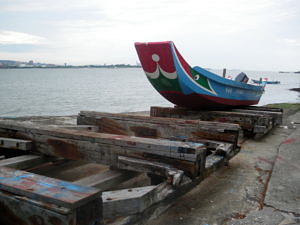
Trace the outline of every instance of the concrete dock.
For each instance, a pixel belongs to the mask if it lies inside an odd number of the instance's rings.
[[[221,224],[240,225],[251,225],[255,224],[268,225],[277,225],[300,224],[300,116],[299,111],[291,115],[285,114],[283,125],[274,129],[266,136],[259,140],[249,139],[240,144],[242,148],[239,154],[230,161],[230,165],[224,170],[220,170],[213,174],[191,191],[180,198],[162,214],[150,221],[147,225],[164,225],[168,224],[177,225],[217,225]]]

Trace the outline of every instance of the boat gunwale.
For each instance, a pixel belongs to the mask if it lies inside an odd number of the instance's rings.
[[[223,85],[228,86],[235,88],[248,89],[248,90],[259,91],[263,91],[265,86],[266,85],[256,85],[240,82],[233,80],[228,79],[223,77],[221,77],[216,74],[202,68],[198,66],[193,66],[195,67],[190,67],[194,70],[202,75],[208,79]]]

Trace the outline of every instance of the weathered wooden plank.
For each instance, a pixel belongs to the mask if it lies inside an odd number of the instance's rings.
[[[153,124],[164,125],[174,125],[172,124],[179,126],[186,127],[189,125],[201,127],[207,127],[207,129],[213,129],[217,130],[216,126],[217,124],[220,128],[219,129],[237,130],[240,128],[236,125],[232,124],[227,124],[215,122],[203,121],[189,121],[175,118],[171,119],[159,118],[146,116],[134,115],[122,113],[110,113],[90,111],[81,111],[78,115],[77,120],[77,124],[83,124],[98,125],[96,126],[103,125],[98,123],[97,124],[97,119],[106,118],[119,120],[132,121],[136,121],[140,123],[143,122],[148,122]],[[134,132],[134,129],[131,130]]]
[[[283,109],[281,108],[272,107],[256,106],[245,106],[240,108],[244,109],[255,110],[259,111],[263,111],[276,112],[283,112]]]
[[[218,169],[218,168],[226,163],[225,161],[225,157],[218,155],[211,155],[207,157],[207,159],[205,169],[205,177],[207,177],[212,173]]]
[[[0,190],[8,191],[9,192],[44,202],[51,203],[61,206],[73,209],[78,207],[94,199],[98,198],[102,195],[99,190],[94,188],[86,187],[81,186],[55,179],[42,176],[27,172],[6,167],[0,167]]]
[[[206,151],[202,151],[199,155],[199,160],[196,162],[185,161],[177,159],[163,158],[159,156],[151,154],[145,154],[142,156],[135,154],[127,154],[126,156],[135,158],[148,160],[156,162],[165,163],[185,172],[185,175],[190,176],[188,177],[194,178],[200,176],[203,172],[204,168],[203,166],[205,162],[205,157]]]
[[[214,148],[211,152],[216,155],[219,155],[227,157],[230,153],[231,152],[235,149],[239,149],[239,147],[233,148],[232,144],[224,143],[220,143],[219,145]]]
[[[204,177],[206,177],[208,176],[219,168],[224,165],[227,165],[230,159],[234,157],[240,150],[240,148],[224,148],[226,149],[222,149],[221,153],[207,155],[205,165]]]
[[[238,134],[240,127],[237,125],[213,122],[204,122],[200,121],[176,119],[148,117],[144,116],[136,116],[124,114],[117,114],[87,111],[81,111],[76,119],[79,124],[90,124],[99,125],[99,132],[106,132],[110,133],[132,135],[146,137],[163,138],[167,138],[171,140],[182,141],[190,141],[204,143],[208,149],[213,151],[217,154],[222,154],[223,156],[227,152],[235,148],[239,148],[237,145]],[[231,141],[233,144],[218,141],[203,139],[200,137],[209,137],[207,136],[217,139]],[[203,135],[206,131],[208,135]]]
[[[207,151],[212,152],[215,154],[220,155],[225,155],[229,152],[235,149],[235,148],[239,149],[240,147],[230,143],[225,142],[215,141],[204,139],[190,139],[190,141],[198,141],[201,143],[205,144],[206,148],[207,146]],[[181,137],[172,137],[171,140],[184,141],[185,139]]]
[[[89,163],[84,161],[78,160],[68,160],[64,159],[56,160],[58,159],[54,159],[50,162],[33,168],[28,171],[34,173],[41,175],[67,181],[69,182],[73,182],[80,179],[105,171],[109,169],[109,167],[105,165],[94,163]]]
[[[62,128],[68,129],[79,130],[83,130],[96,132],[98,131],[98,127],[97,126],[89,125],[52,125],[53,127]]]
[[[23,155],[21,156],[14,157],[12,158],[4,159],[0,161],[0,167],[9,167],[17,169],[25,169],[34,167],[42,163],[46,162],[46,160],[44,157],[37,155]]]
[[[224,141],[236,144],[240,128],[238,125],[225,123],[190,120],[172,118],[172,119],[145,116],[141,116],[122,114],[105,113],[89,111],[81,111],[77,118],[77,123],[82,124],[97,125],[99,128],[99,132],[110,133],[125,135],[129,135],[141,137],[175,139],[173,138],[178,138],[186,140],[208,139],[211,140]]]
[[[32,147],[32,142],[27,140],[22,140],[18,139],[8,138],[0,137],[0,148],[7,148],[21,150],[27,151],[31,149]]]
[[[234,123],[240,125],[244,131],[253,132],[255,126],[265,127],[265,130],[269,130],[270,126],[272,126],[272,118],[268,115],[261,115],[253,113],[240,112],[220,111],[211,111],[203,110],[199,111],[182,108],[176,107],[178,108],[164,107],[151,107],[150,115],[156,117],[161,117],[180,118],[200,120],[215,121],[226,123]]]
[[[165,177],[167,178],[167,182],[175,186],[179,185],[180,182],[182,178],[184,172],[173,167],[167,164],[145,160],[138,159],[120,156],[118,158],[118,168],[129,170],[133,171],[142,172],[153,174]]]
[[[103,218],[114,218],[117,216],[124,216],[139,213],[143,211],[148,207],[153,204],[154,198],[154,191],[158,186],[147,186],[145,187],[133,188],[114,191],[104,192],[102,193],[103,205]]]
[[[37,125],[22,123],[8,120],[6,121],[0,121],[0,127],[3,130],[7,130],[8,134],[12,130],[14,131],[16,136],[23,136],[36,141],[40,138],[41,143],[36,143],[36,149],[39,147],[38,144],[46,144],[55,149],[57,148],[65,150],[57,153],[62,153],[61,157],[68,156],[72,159],[80,159],[80,155],[85,153],[83,152],[76,152],[74,148],[80,147],[76,145],[76,141],[86,142],[86,144],[97,144],[104,149],[108,149],[112,150],[122,148],[125,155],[126,150],[131,151],[145,152],[148,153],[155,154],[167,157],[190,161],[198,161],[198,151],[205,149],[204,145],[199,143],[187,142],[184,143],[175,141],[151,139],[147,138],[133,137],[122,135],[115,135],[103,133],[97,133],[85,131],[72,130],[60,128],[55,128],[41,125],[37,126]],[[41,153],[49,153],[51,155],[58,156],[52,151],[46,151]],[[65,143],[64,140],[68,140],[74,143]]]
[[[44,207],[38,202],[34,203],[29,199],[25,197],[21,197],[18,195],[13,195],[12,193],[8,193],[0,190],[0,223],[7,225],[33,225],[40,224],[49,225],[53,225],[57,222],[56,224],[67,225],[74,225],[73,221],[74,219],[74,214],[70,213],[70,210],[66,210],[66,213],[59,213],[56,211],[60,211],[58,207],[54,205],[48,204],[49,207]]]
[[[101,190],[107,190],[127,180],[132,178],[138,174],[139,173],[129,171],[115,170],[110,169],[104,172],[99,173],[74,181],[75,184],[84,186],[93,187],[97,188]]]
[[[171,206],[175,200],[189,191],[200,183],[203,179],[203,177],[199,177],[193,180],[190,179],[184,175],[182,183],[177,188],[173,188],[165,182],[158,185],[156,187],[153,191],[152,200],[152,204],[147,207],[142,213],[138,213],[124,218],[120,224],[143,224],[154,214],[158,216],[163,213],[165,209],[169,208],[170,204]],[[224,165],[226,165],[228,160],[232,158],[236,154],[239,152],[235,149],[227,155],[231,157],[227,158],[219,155],[211,155],[207,156],[207,159],[205,169],[205,177],[209,176],[212,173]]]
[[[164,212],[169,206],[173,204],[173,202],[181,196],[185,194],[200,183],[203,179],[203,177],[199,177],[193,180],[192,180],[184,176],[184,182],[180,183],[182,184],[176,188],[172,188],[165,182],[161,183],[154,188],[152,192],[151,199],[152,204],[147,207],[142,213],[138,213],[127,217],[119,224],[144,224],[154,213],[157,217]],[[206,168],[205,177],[209,176],[210,174],[214,172],[221,167],[227,163],[225,157],[216,155],[209,155],[206,164]]]
[[[282,124],[283,112],[271,111],[256,110],[252,109],[233,109],[230,111],[237,112],[252,113],[254,114],[270,116],[272,118],[273,126]]]
[[[8,133],[12,136],[17,137],[21,136],[33,141],[34,145],[34,150],[44,154],[69,159],[90,161],[113,166],[117,168],[117,159],[118,155],[128,156],[130,157],[137,156],[143,159],[149,155],[153,157],[157,156],[161,160],[165,160],[175,167],[179,169],[185,168],[188,163],[189,169],[200,161],[202,153],[206,147],[202,144],[190,142],[182,142],[166,140],[135,137],[131,137],[122,135],[117,135],[65,129],[42,126],[37,126],[30,124],[19,123],[14,121],[0,121],[0,129]],[[196,173],[199,170],[195,167]]]
[[[49,225],[100,225],[102,221],[102,205],[101,198],[92,201],[80,207],[73,210],[52,204],[38,201],[22,196],[3,191],[0,191],[0,224],[11,225],[39,225],[37,224]]]

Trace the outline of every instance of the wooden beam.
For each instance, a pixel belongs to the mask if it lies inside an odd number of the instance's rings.
[[[240,129],[239,125],[214,122],[201,121],[171,118],[162,118],[145,116],[141,116],[122,114],[105,113],[89,111],[81,111],[77,118],[77,124],[97,125],[99,129],[99,132],[110,133],[135,136],[140,137],[157,138],[161,138],[177,140],[194,141],[210,140],[231,142],[236,145]]]
[[[142,213],[137,213],[127,217],[122,221],[125,224],[135,224],[138,220],[140,223],[144,223],[150,217],[154,214],[158,216],[174,202],[174,199],[178,199],[178,198],[186,193],[199,184],[203,179],[203,177],[197,177],[196,179],[192,180],[185,176],[183,176],[183,180],[178,187],[174,188],[167,184],[167,182],[163,182],[155,186],[149,195],[148,206]],[[207,160],[205,166],[205,177],[209,176],[212,173],[227,163],[227,159],[228,160],[233,157],[237,153],[236,149],[231,149],[228,154],[229,158],[219,155],[211,155],[207,156]],[[125,208],[124,204],[127,199],[125,197],[124,202],[116,201],[115,204],[120,204]],[[122,216],[126,214],[126,209],[124,209]],[[114,217],[113,214],[108,214],[109,217]],[[144,202],[142,197],[141,200],[136,202]],[[104,211],[106,211],[105,207],[106,207],[104,202]],[[120,208],[120,206],[116,206],[115,208]],[[127,213],[128,216],[131,213]],[[137,212],[138,210],[134,210]],[[112,209],[113,207],[109,208]],[[137,205],[137,203],[134,204]]]
[[[126,196],[126,190],[128,193],[128,189],[124,190],[125,194],[116,194],[116,200],[112,203],[111,207],[107,207],[107,201],[103,200],[103,209],[105,218],[112,218],[115,216],[111,213],[107,214],[108,208],[113,212],[119,212],[114,209],[118,209],[121,215],[125,216],[130,215],[124,220],[124,224],[133,224],[137,222],[144,223],[152,214],[159,215],[166,209],[173,204],[174,200],[178,198],[186,193],[199,184],[203,179],[203,177],[199,177],[193,180],[190,179],[184,176],[182,182],[177,188],[173,188],[165,182],[155,186],[143,187],[147,189],[148,188],[153,187],[150,193],[144,197],[142,196],[136,199],[135,199],[134,203],[129,203],[125,201],[131,200],[130,197]],[[224,156],[213,155],[209,155],[206,164],[205,173],[205,177],[209,176],[212,173],[221,167],[227,162]],[[136,207],[142,205],[143,203],[147,203],[147,207]],[[125,205],[133,205],[130,209],[126,209]],[[103,196],[107,195],[104,191]],[[143,212],[141,213],[133,213],[135,212]],[[108,197],[112,199],[114,197]],[[149,199],[146,202],[145,199]]]
[[[114,191],[102,192],[103,206],[103,218],[114,218],[117,216],[125,216],[142,212],[151,205],[153,204],[154,198],[154,191],[158,186],[148,186],[144,187],[134,188]]]
[[[139,173],[129,171],[115,170],[110,169],[106,171],[89,176],[86,177],[75,181],[73,183],[84,186],[93,187],[103,190],[107,190],[112,188],[117,185],[118,185],[123,182],[132,178],[138,174]]]
[[[176,168],[179,167],[186,162],[190,162],[194,165],[201,164],[201,156],[206,149],[205,145],[191,142],[182,142],[159,139],[153,139],[101,133],[65,129],[61,128],[56,128],[40,125],[35,125],[6,120],[8,121],[0,121],[0,132],[8,134],[15,137],[22,137],[34,142],[34,150],[44,154],[68,159],[79,160],[79,159],[114,166],[117,168],[118,162],[117,157],[120,155],[132,157],[137,156],[143,159],[147,156],[156,156],[163,160],[167,160],[174,163]]]
[[[82,205],[94,199],[101,197],[101,193],[98,189],[76,185],[69,182],[64,182],[64,181],[46,177],[27,172],[6,167],[0,167],[0,190],[6,191],[11,193],[16,194],[30,198],[40,201],[48,203],[56,204],[56,205],[72,209],[77,208]]]
[[[223,111],[197,110],[191,110],[184,108],[176,107],[178,108],[164,107],[151,107],[150,116],[157,117],[180,118],[198,120],[212,121],[226,123],[232,123],[240,125],[243,130],[246,131],[253,132],[256,126],[265,127],[265,130],[268,130],[271,125],[272,127],[272,118],[268,115],[264,115],[255,113],[247,112],[241,112]]]
[[[49,221],[57,221],[57,224],[66,225],[73,225],[73,221],[75,215],[69,210],[65,208],[56,206],[48,203],[47,207],[43,206],[42,202],[32,200],[22,196],[17,195],[7,192],[0,190],[0,224],[11,225],[21,224],[32,225],[40,224],[49,225],[55,225]]]
[[[37,155],[21,155],[23,156],[19,156],[1,160],[0,163],[0,167],[8,167],[18,169],[25,169],[34,167],[38,165],[47,161],[44,157]]]
[[[280,112],[283,113],[283,109],[281,108],[272,107],[256,106],[245,106],[241,108],[246,109],[252,110],[263,111],[276,112]]]
[[[89,131],[96,132],[98,131],[98,127],[97,126],[89,125],[50,125],[57,128],[73,129],[74,130],[84,130]]]
[[[30,142],[32,141],[9,138],[0,137],[0,148],[5,148],[21,150],[27,151],[31,149],[32,147],[32,143]]]
[[[167,182],[173,185],[174,186],[178,186],[181,181],[182,177],[184,173],[182,170],[179,170],[167,164],[145,160],[136,159],[127,157],[119,156],[118,159],[118,168],[124,169],[127,170],[143,172],[152,174],[162,176],[167,178]]]
[[[283,112],[273,111],[255,110],[257,108],[252,108],[254,109],[232,109],[231,111],[235,112],[250,113],[261,115],[268,116],[272,118],[273,126],[282,124],[283,114]]]
[[[207,159],[205,169],[205,173],[204,177],[207,177],[214,172],[220,167],[226,164],[226,160],[224,156],[216,155],[211,155],[207,157]]]
[[[193,141],[198,141],[202,143],[207,147],[207,151],[212,152],[215,154],[220,155],[225,155],[229,152],[237,148],[238,149],[240,149],[240,147],[230,143],[225,142],[215,141],[204,139],[198,139]],[[183,141],[185,140],[181,137],[175,137],[170,140]]]
[[[79,207],[74,209],[67,208],[46,202],[40,201],[16,194],[0,190],[0,224],[11,225],[35,225],[39,224],[48,225],[93,225],[104,224],[100,222],[103,220],[102,213],[102,199],[100,198],[90,201]]]

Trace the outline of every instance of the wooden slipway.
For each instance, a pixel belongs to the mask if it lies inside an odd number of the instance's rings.
[[[78,225],[111,224],[141,224],[149,219],[153,213],[162,213],[164,208],[171,204],[180,196],[193,188],[218,168],[226,165],[231,158],[239,152],[238,138],[242,129],[263,134],[273,126],[281,122],[280,111],[257,108],[249,108],[227,112],[235,119],[240,115],[240,123],[235,124],[231,121],[221,122],[214,119],[207,121],[199,120],[203,113],[176,108],[165,108],[151,107],[151,116],[143,116],[82,111],[78,115],[76,125],[43,125],[37,122],[10,120],[0,120],[0,223],[9,225],[16,224],[25,225],[46,224]],[[210,113],[210,118],[220,116],[224,119],[226,112]],[[254,115],[259,117],[253,125]],[[267,127],[262,118],[266,119],[269,126]]]

